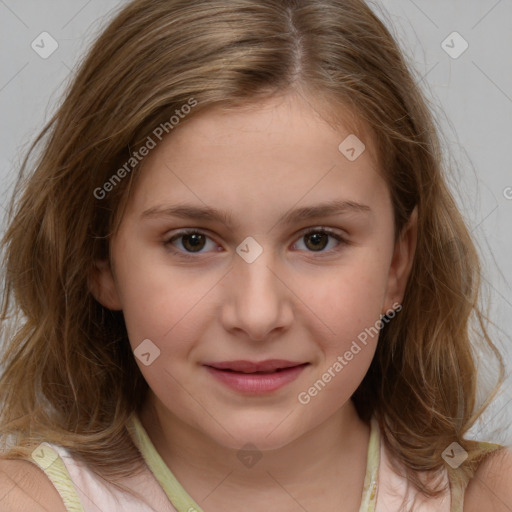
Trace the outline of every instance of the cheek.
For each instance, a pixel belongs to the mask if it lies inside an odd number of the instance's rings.
[[[169,340],[173,339],[172,350],[179,351],[185,340],[189,339],[198,326],[197,316],[203,307],[205,297],[218,280],[215,276],[201,276],[167,264],[164,251],[154,256],[155,251],[143,251],[125,244],[126,254],[130,254],[130,258],[120,258],[117,271],[120,297],[125,321],[131,345],[134,349],[145,339],[151,339],[162,351],[170,348]]]
[[[309,381],[301,390],[297,398],[301,405],[311,404],[315,411],[323,410],[322,414],[331,414],[348,401],[360,384],[367,372],[375,353],[380,330],[379,325],[381,304],[370,291],[374,283],[365,284],[364,280],[348,277],[344,280],[331,281],[322,291],[312,295],[311,300],[317,304],[323,322],[328,326],[327,335],[318,338],[322,355],[319,363]]]
[[[312,287],[308,291],[308,302],[315,305],[315,310],[328,328],[329,335],[326,340],[329,349],[343,349],[362,332],[375,324],[379,320],[386,291],[388,269],[384,258],[380,258],[377,251],[360,252],[352,261],[326,274],[318,286]]]
[[[131,271],[122,292],[123,312],[130,344],[134,353],[136,361],[144,378],[152,390],[160,397],[172,396],[174,401],[189,403],[182,384],[188,380],[183,363],[200,339],[204,323],[204,298],[215,282],[212,278],[194,279],[184,275],[178,271],[156,265],[145,267],[141,266],[141,271]]]
[[[308,303],[326,327],[324,336],[319,336],[322,353],[322,359],[308,387],[302,390],[304,394],[299,396],[299,402],[303,404],[314,402],[318,405],[322,404],[333,412],[350,398],[364,378],[375,353],[380,329],[380,316],[387,280],[387,272],[385,260],[375,251],[360,252],[357,258],[329,273],[318,282],[318,286],[309,288]]]

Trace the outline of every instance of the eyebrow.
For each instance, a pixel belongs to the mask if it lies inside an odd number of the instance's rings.
[[[174,217],[206,221],[216,221],[226,224],[229,228],[234,228],[231,212],[225,210],[221,210],[207,206],[198,206],[187,204],[178,204],[174,205],[161,205],[149,208],[141,214],[141,219],[160,217]],[[315,205],[308,206],[289,211],[279,218],[277,223],[288,225],[299,221],[322,217],[351,213],[372,213],[370,206],[351,201],[339,200],[335,200]]]

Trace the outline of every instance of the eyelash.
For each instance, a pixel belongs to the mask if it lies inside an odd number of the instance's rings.
[[[211,238],[205,233],[197,229],[187,229],[189,230],[184,230],[177,233],[170,238],[164,241],[164,245],[170,252],[186,259],[197,259],[198,255],[205,253],[193,253],[175,249],[172,242],[184,236],[198,234],[203,235],[211,240]],[[334,249],[318,251],[307,251],[318,255],[331,253],[340,250],[342,246],[350,244],[348,241],[335,231],[328,228],[320,227],[316,228],[311,228],[301,233],[299,239],[311,234],[316,233],[326,234],[340,242]]]

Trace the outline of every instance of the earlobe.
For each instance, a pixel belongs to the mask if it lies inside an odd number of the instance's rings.
[[[113,273],[109,261],[105,259],[106,260],[97,260],[94,264],[93,274],[89,280],[89,285],[91,292],[97,301],[105,307],[111,310],[122,310],[122,308]]]
[[[415,207],[407,223],[404,227],[395,245],[393,256],[389,272],[385,305],[389,309],[393,303],[402,303],[403,298],[408,279],[412,268],[417,241],[418,221],[417,207]]]

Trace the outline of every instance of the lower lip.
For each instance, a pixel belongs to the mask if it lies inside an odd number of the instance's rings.
[[[236,391],[244,393],[259,394],[269,393],[277,390],[289,383],[295,380],[308,364],[301,365],[289,368],[276,372],[266,374],[260,373],[247,373],[223,371],[212,367],[206,366],[207,370],[217,379],[232,389]]]

